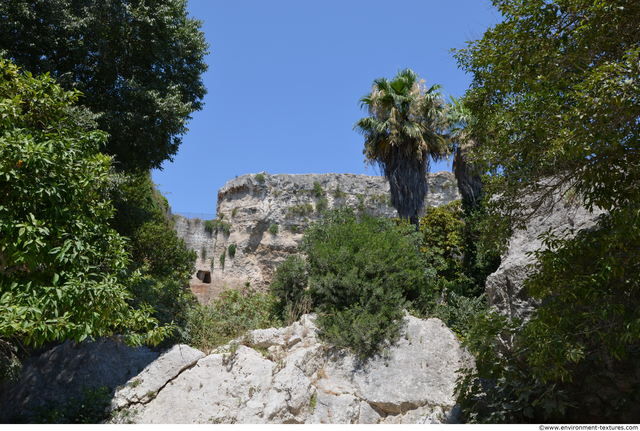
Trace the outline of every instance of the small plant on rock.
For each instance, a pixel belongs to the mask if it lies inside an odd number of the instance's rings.
[[[315,181],[313,185],[313,191],[316,197],[320,198],[325,195],[325,191],[323,189],[321,185],[318,181]]]
[[[256,174],[254,178],[259,182],[264,182],[265,180],[265,176],[261,173],[257,174]]]
[[[279,232],[279,228],[278,224],[273,224],[269,227],[268,231],[273,235],[277,235]]]
[[[325,198],[321,198],[316,204],[316,210],[317,212],[321,212],[327,209],[328,204],[328,200]]]
[[[235,256],[236,250],[236,245],[234,244],[230,244],[228,248],[229,254],[229,256],[233,258]]]

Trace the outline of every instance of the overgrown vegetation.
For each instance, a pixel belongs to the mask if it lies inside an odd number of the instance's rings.
[[[221,294],[212,304],[205,306],[197,305],[189,310],[183,341],[205,352],[209,352],[217,347],[221,346],[251,330],[282,326],[282,322],[276,317],[276,299],[272,295],[252,291],[248,283],[241,289],[225,289]]]
[[[268,230],[271,234],[275,236],[276,235],[279,233],[279,225],[277,224],[272,224],[268,229]]]
[[[236,244],[230,244],[228,247],[229,256],[232,258],[235,256],[236,250]]]
[[[489,214],[487,240],[503,244],[513,229],[521,228],[528,217],[536,217],[544,199],[566,197],[591,209],[598,207],[608,211],[593,229],[570,236],[541,235],[548,250],[534,253],[538,261],[525,289],[542,304],[525,324],[495,315],[479,318],[466,341],[477,360],[477,371],[468,370],[457,387],[458,401],[469,420],[480,422],[637,422],[640,393],[637,377],[632,377],[640,367],[640,328],[638,324],[640,240],[638,211],[640,159],[638,153],[640,87],[638,80],[640,51],[636,35],[640,14],[640,3],[626,0],[592,2],[584,0],[518,2],[510,0],[494,2],[505,19],[455,55],[463,69],[473,75],[473,84],[463,101],[475,120],[469,124],[468,134],[484,139],[470,150],[470,161],[491,175],[485,177]],[[529,209],[521,198],[524,194],[534,201]]]
[[[328,201],[327,199],[323,197],[318,200],[316,204],[316,210],[317,212],[321,212],[326,210],[328,206]]]
[[[409,300],[422,296],[431,296],[433,292],[425,276],[425,269],[415,247],[416,235],[410,234],[411,228],[399,227],[392,221],[374,218],[365,214],[359,218],[347,207],[326,212],[324,218],[308,227],[299,249],[308,257],[306,262],[297,257],[291,257],[278,268],[271,285],[272,292],[279,298],[280,304],[286,315],[307,302],[319,311],[318,323],[327,341],[338,346],[350,347],[364,358],[383,349],[384,340],[393,340],[397,335],[403,314],[402,310]]]
[[[344,198],[346,197],[346,193],[341,190],[339,185],[338,184],[333,192],[333,194],[334,198],[338,199],[340,198]]]
[[[254,176],[255,180],[261,183],[265,181],[265,176],[261,173],[259,173]]]
[[[225,235],[229,235],[231,230],[232,224],[223,220],[224,214],[220,214],[223,216],[213,220],[209,220],[205,221],[205,231],[211,234],[216,234],[221,230]]]
[[[0,337],[11,343],[37,346],[48,341],[74,339],[79,342],[85,338],[112,334],[116,331],[126,334],[130,343],[157,343],[169,333],[169,328],[159,326],[147,307],[137,309],[129,305],[131,294],[128,290],[126,271],[130,262],[124,238],[105,222],[113,218],[114,210],[105,192],[110,189],[110,158],[99,153],[98,147],[106,138],[104,132],[83,130],[81,126],[90,124],[88,112],[73,107],[78,97],[78,92],[65,92],[48,76],[35,77],[20,73],[12,63],[0,58],[0,172]],[[152,269],[162,272],[164,261],[160,259],[152,261]],[[134,257],[140,249],[133,249]]]
[[[326,194],[320,183],[317,181],[315,181],[313,185],[313,192],[317,198],[321,198]]]
[[[309,203],[305,203],[303,204],[299,204],[289,207],[287,210],[286,218],[291,218],[295,216],[304,216],[313,212],[313,206]]]

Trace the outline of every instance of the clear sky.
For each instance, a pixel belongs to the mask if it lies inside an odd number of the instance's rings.
[[[153,171],[153,180],[167,196],[174,212],[216,213],[217,190],[235,176],[265,171],[272,174],[343,173],[378,175],[379,170],[365,169],[362,136],[352,130],[356,121],[367,113],[359,108],[358,100],[371,90],[372,80],[381,77],[393,78],[401,68],[412,68],[429,86],[435,83],[443,86],[443,95],[461,97],[472,79],[458,68],[449,49],[463,47],[468,39],[478,39],[486,29],[499,21],[499,14],[488,0],[250,0],[188,0],[189,15],[204,21],[203,28],[210,52],[206,59],[209,69],[203,79],[208,90],[203,110],[194,114],[174,162],[165,162],[162,171]],[[445,161],[431,167],[432,172],[451,169]]]

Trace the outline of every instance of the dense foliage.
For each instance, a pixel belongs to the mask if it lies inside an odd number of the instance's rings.
[[[433,295],[422,260],[416,249],[416,235],[409,226],[399,227],[393,221],[376,218],[363,214],[358,218],[351,209],[341,208],[325,213],[325,217],[309,227],[299,248],[306,256],[306,263],[297,257],[291,258],[278,268],[272,284],[272,290],[286,307],[295,307],[309,294],[313,306],[319,311],[318,324],[327,340],[337,346],[350,347],[363,357],[383,350],[385,340],[391,340],[397,335],[407,300]]]
[[[250,330],[281,326],[282,322],[278,319],[276,309],[277,305],[275,296],[268,294],[252,291],[247,283],[243,289],[225,289],[213,303],[206,306],[198,305],[190,308],[182,341],[187,343],[207,353],[216,347],[223,345],[229,341],[238,337]]]
[[[98,153],[98,146],[106,140],[104,132],[83,130],[78,124],[78,111],[72,106],[80,94],[65,91],[48,76],[34,77],[28,73],[22,73],[11,63],[0,57],[0,336],[38,346],[46,341],[73,339],[80,341],[86,338],[111,334],[117,331],[127,334],[130,341],[156,343],[166,335],[168,328],[159,328],[145,307],[134,309],[126,302],[132,298],[120,276],[129,261],[124,239],[108,226],[107,221],[113,216],[113,208],[105,195],[109,181],[110,157]]]
[[[99,128],[109,133],[108,139],[100,141],[100,151],[115,157],[115,167],[120,170],[161,168],[164,161],[169,160],[176,154],[192,112],[202,109],[202,99],[206,93],[201,77],[207,68],[204,59],[207,47],[201,28],[201,22],[188,17],[186,0],[111,0],[98,2],[90,0],[7,0],[0,3],[0,53],[34,74],[49,73],[65,90],[78,89],[85,94],[78,102],[101,116],[97,117]]]
[[[427,192],[426,174],[429,170],[430,159],[441,160],[448,152],[448,143],[444,136],[446,126],[446,106],[439,91],[441,87],[437,85],[428,88],[415,72],[409,69],[403,69],[390,81],[385,78],[374,79],[372,91],[359,100],[362,108],[368,109],[369,116],[359,120],[353,128],[365,136],[365,163],[379,165],[390,185],[391,203],[402,218],[410,219],[418,231],[417,214],[424,204],[424,197]]]
[[[494,0],[505,20],[487,31],[484,36],[456,54],[461,66],[473,75],[473,83],[464,100],[476,120],[471,127],[474,135],[484,132],[488,137],[474,148],[471,157],[476,164],[493,173],[485,179],[494,237],[504,239],[537,211],[545,200],[564,195],[570,203],[584,203],[589,210],[598,207],[609,211],[593,230],[568,237],[543,236],[549,250],[537,253],[536,273],[527,281],[527,290],[543,304],[524,327],[494,316],[479,320],[469,345],[478,359],[478,371],[467,375],[458,389],[459,399],[470,418],[481,421],[537,421],[546,420],[635,421],[638,416],[629,416],[640,399],[639,383],[634,376],[640,351],[638,264],[640,240],[637,234],[640,170],[638,151],[640,104],[638,28],[640,24],[640,3],[628,0],[587,1],[583,0],[530,1]],[[523,209],[522,195],[535,197],[534,213]],[[504,344],[506,334],[512,335],[499,354],[492,348]]]

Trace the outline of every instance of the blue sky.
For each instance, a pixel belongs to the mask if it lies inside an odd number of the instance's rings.
[[[475,39],[499,20],[499,15],[488,0],[392,0],[257,1],[235,0],[229,1],[189,0],[188,9],[191,16],[204,21],[203,28],[210,52],[206,59],[209,69],[203,78],[208,91],[203,110],[194,114],[174,162],[164,162],[163,171],[153,171],[153,180],[167,196],[174,212],[215,213],[218,189],[235,176],[258,172],[299,174],[332,172],[378,175],[380,171],[365,167],[362,153],[364,138],[351,129],[356,121],[367,114],[359,108],[358,100],[371,89],[372,80],[381,77],[393,78],[401,68],[411,68],[430,84],[442,84],[444,95],[462,96],[470,83],[471,77],[460,70],[449,50],[463,47],[468,39]],[[432,172],[451,169],[445,161],[431,167]]]

